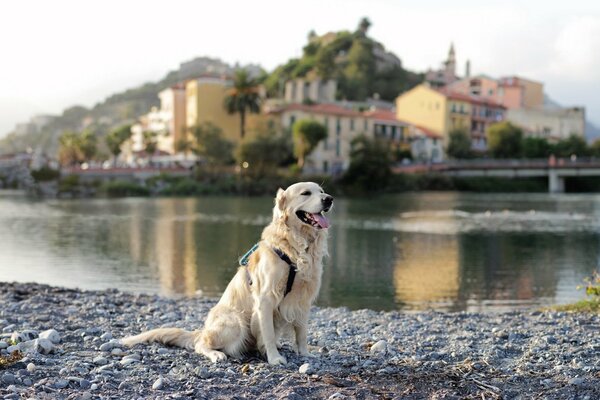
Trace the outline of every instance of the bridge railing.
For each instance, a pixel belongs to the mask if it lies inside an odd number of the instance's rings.
[[[600,158],[594,157],[560,158],[550,157],[548,158],[524,159],[488,159],[456,160],[449,160],[439,163],[415,163],[396,165],[393,169],[397,172],[416,172],[439,171],[462,169],[506,169],[549,168],[600,168]]]

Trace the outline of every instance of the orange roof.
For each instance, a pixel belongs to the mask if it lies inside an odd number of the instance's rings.
[[[448,88],[441,88],[439,89],[434,89],[443,95],[453,100],[463,101],[475,104],[480,104],[487,105],[504,109],[505,107],[501,104],[490,99],[479,96],[471,95],[449,90]]]
[[[274,112],[291,111],[302,111],[310,113],[333,115],[341,116],[354,117],[361,117],[365,116],[362,113],[333,104],[328,104],[322,103],[324,104],[305,105],[307,104],[290,104],[278,110],[274,110]]]
[[[439,139],[443,138],[442,137],[441,135],[427,128],[417,125],[415,125],[415,128],[422,132],[424,135],[430,138]]]
[[[387,110],[378,109],[374,110],[365,112],[365,116],[378,120],[389,121],[403,123],[403,122],[397,119],[396,113],[390,110]]]

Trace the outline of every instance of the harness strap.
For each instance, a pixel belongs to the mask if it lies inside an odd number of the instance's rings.
[[[297,270],[296,266],[291,260],[284,252],[277,248],[273,248],[273,251],[284,261],[288,264],[289,268],[288,278],[286,284],[286,288],[284,293],[284,297],[289,293],[290,293],[294,282]]]
[[[273,247],[272,250],[276,253],[279,258],[288,264],[289,268],[288,278],[286,284],[286,288],[284,293],[284,297],[291,292],[297,271],[296,265],[292,261],[287,254],[277,248]],[[258,247],[258,242],[247,252],[240,258],[239,263],[240,266],[247,267],[251,254],[256,251]],[[246,268],[247,277],[249,285],[252,285],[252,282],[249,271]]]

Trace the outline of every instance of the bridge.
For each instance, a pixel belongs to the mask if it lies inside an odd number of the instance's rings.
[[[455,177],[487,177],[510,178],[525,178],[548,177],[548,189],[550,193],[563,193],[565,189],[565,178],[572,177],[600,177],[600,159],[591,158],[579,159],[559,159],[551,157],[547,159],[510,159],[502,160],[496,159],[456,160],[435,164],[414,164],[397,166],[392,169],[396,173],[425,173],[432,172]]]

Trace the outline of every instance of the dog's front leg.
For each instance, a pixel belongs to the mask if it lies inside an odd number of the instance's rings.
[[[302,356],[312,357],[314,355],[309,352],[307,344],[307,332],[308,316],[300,318],[294,322],[294,328],[296,339],[296,345],[297,353]]]
[[[274,303],[270,296],[266,295],[261,295],[258,300],[258,316],[260,332],[267,356],[268,362],[273,365],[286,364],[286,359],[282,356],[281,356],[277,349],[276,342],[273,319]]]

